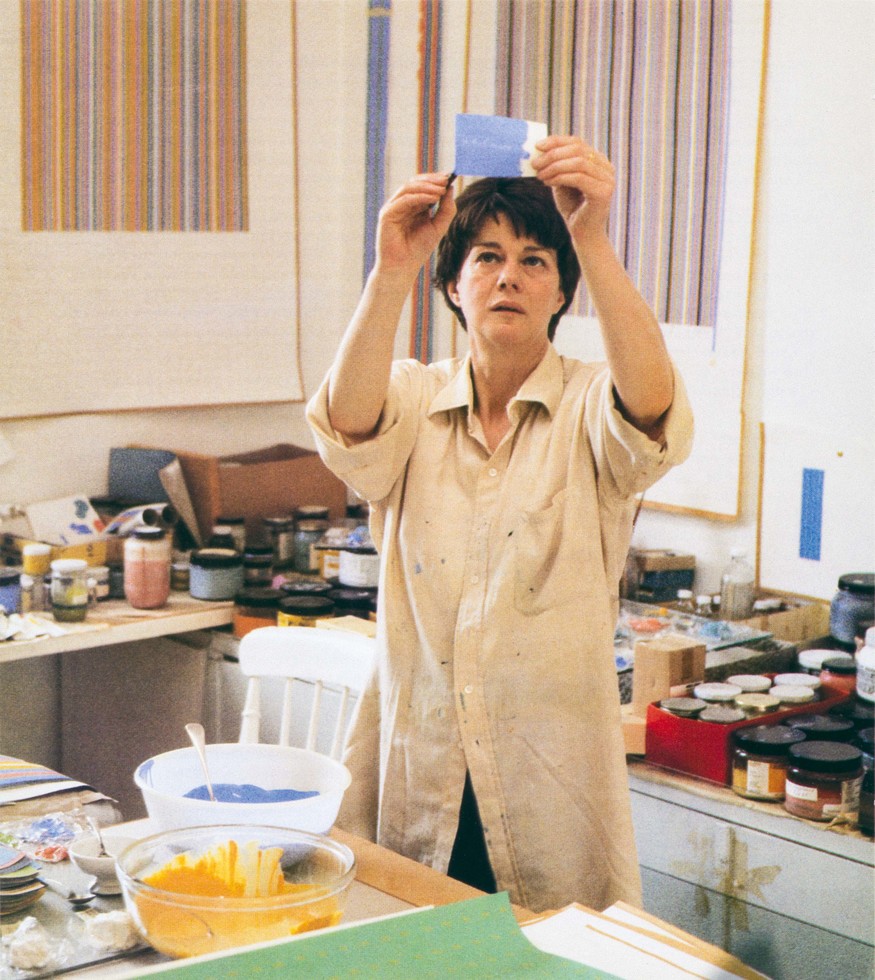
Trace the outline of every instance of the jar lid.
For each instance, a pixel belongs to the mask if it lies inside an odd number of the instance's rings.
[[[693,691],[694,696],[703,700],[711,702],[731,702],[742,692],[742,688],[734,684],[714,682],[696,685]]]
[[[872,755],[875,748],[875,726],[857,731],[855,738],[856,744],[867,754]]]
[[[776,685],[770,689],[769,693],[783,702],[787,704],[803,704],[815,699],[815,692],[811,687],[800,685]]]
[[[18,583],[20,580],[20,571],[16,569],[10,568],[0,570],[0,585],[8,585]]]
[[[276,608],[283,594],[280,590],[265,587],[263,588],[254,588],[244,589],[237,593],[234,598],[235,604],[239,606],[246,606],[260,608]]]
[[[821,681],[819,677],[811,674],[803,673],[783,673],[775,676],[772,686],[792,686],[797,685],[810,687],[814,690],[818,689],[821,685]]]
[[[216,525],[233,526],[237,526],[245,523],[245,518],[242,516],[217,516],[216,521]]]
[[[786,755],[792,745],[798,744],[806,739],[805,733],[785,725],[760,725],[737,730],[734,734],[735,743],[743,748],[763,754],[779,756]]]
[[[245,566],[255,568],[269,568],[273,561],[272,554],[255,554],[247,550],[243,555],[243,561]]]
[[[678,697],[662,699],[659,703],[660,707],[672,713],[681,717],[695,717],[708,706],[706,702],[698,698]]]
[[[294,523],[292,517],[288,515],[284,516],[280,515],[281,516],[267,516],[262,519],[262,522],[265,527],[269,529],[283,529],[291,527]]]
[[[856,730],[852,720],[839,718],[835,716],[819,714],[798,715],[786,721],[788,725],[805,733],[810,739],[833,740],[840,740],[844,738],[850,738]]]
[[[51,568],[53,572],[64,573],[68,573],[85,570],[88,566],[87,560],[81,559],[70,558],[68,559],[57,559],[51,562]]]
[[[329,507],[324,505],[302,505],[295,508],[294,514],[298,518],[321,519],[328,519],[329,515]]]
[[[327,520],[311,518],[297,520],[297,530],[308,532],[323,531],[327,528]]]
[[[21,550],[24,555],[32,556],[37,555],[42,556],[50,554],[51,550],[51,546],[48,544],[37,542],[33,542],[23,545]]]
[[[345,545],[339,550],[356,554],[376,555],[377,551],[375,547],[366,545]]]
[[[369,607],[376,590],[372,589],[342,588],[332,588],[327,596],[339,607],[347,608],[354,607]]]
[[[814,670],[819,672],[825,659],[835,658],[853,660],[852,654],[829,649],[809,649],[798,652],[798,658],[799,665],[807,670]]]
[[[237,552],[231,549],[215,548],[204,548],[192,552],[190,559],[190,564],[205,568],[231,568],[242,565],[242,556]]]
[[[266,557],[270,559],[273,555],[273,549],[271,545],[267,544],[247,544],[244,550],[244,558],[248,559],[253,558],[261,558]]]
[[[330,583],[324,581],[303,579],[283,582],[279,587],[285,596],[326,596],[331,592],[333,587]]]
[[[747,712],[753,713],[764,713],[775,710],[782,704],[778,698],[767,693],[757,692],[744,692],[736,697],[734,702],[735,706]]]
[[[857,666],[853,658],[849,659],[838,657],[830,657],[822,661],[821,669],[835,674],[846,675],[851,675],[857,673]]]
[[[819,772],[853,772],[861,765],[862,753],[860,749],[847,743],[816,740],[807,740],[789,748],[789,756],[802,768]]]
[[[298,595],[296,596],[286,596],[279,601],[279,609],[285,612],[310,616],[331,613],[334,608],[334,603],[328,598],[321,596]]]
[[[848,573],[841,576],[838,581],[838,586],[840,590],[862,595],[866,595],[875,597],[875,573]]]
[[[719,704],[712,704],[704,709],[698,716],[700,720],[708,722],[724,724],[732,724],[746,719],[745,713],[739,709],[734,708]]]
[[[734,675],[727,678],[727,683],[737,686],[745,693],[764,692],[768,691],[773,684],[769,677],[761,675],[742,674],[744,675]]]
[[[158,540],[164,538],[165,532],[161,526],[139,526],[134,529],[132,533],[134,538],[146,540]]]

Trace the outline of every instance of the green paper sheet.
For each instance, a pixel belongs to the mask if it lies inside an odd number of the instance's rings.
[[[481,978],[561,980],[565,978],[585,978],[589,980],[616,980],[610,974],[537,950],[525,937],[515,919],[506,892],[405,915],[246,950],[216,958],[172,964],[158,970],[186,980],[250,980],[266,978],[305,978],[309,980],[346,980],[350,978],[390,980],[442,980]]]

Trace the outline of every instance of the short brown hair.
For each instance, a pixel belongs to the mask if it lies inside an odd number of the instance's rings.
[[[456,198],[457,212],[437,249],[435,281],[447,304],[466,330],[463,312],[449,297],[449,288],[455,283],[473,242],[485,222],[504,216],[511,224],[517,236],[529,237],[542,246],[555,250],[561,286],[565,301],[561,309],[551,318],[548,328],[548,338],[552,341],[558,323],[573,299],[580,277],[580,268],[566,224],[555,204],[552,191],[537,178],[483,178],[470,185]]]

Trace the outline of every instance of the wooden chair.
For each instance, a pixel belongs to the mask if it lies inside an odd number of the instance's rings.
[[[258,743],[260,738],[262,682],[270,677],[284,682],[278,744],[290,746],[294,720],[292,698],[294,686],[313,689],[304,747],[315,751],[321,723],[325,721],[324,690],[336,691],[339,697],[329,755],[338,760],[344,750],[352,708],[351,699],[361,693],[371,674],[376,656],[376,640],[351,631],[305,627],[270,627],[253,629],[240,640],[239,663],[241,671],[248,679],[239,739],[240,743]]]

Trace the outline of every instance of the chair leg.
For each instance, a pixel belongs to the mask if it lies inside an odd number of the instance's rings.
[[[260,677],[254,676],[249,678],[244,706],[241,715],[241,729],[238,741],[242,743],[255,743],[259,742],[260,718]]]

